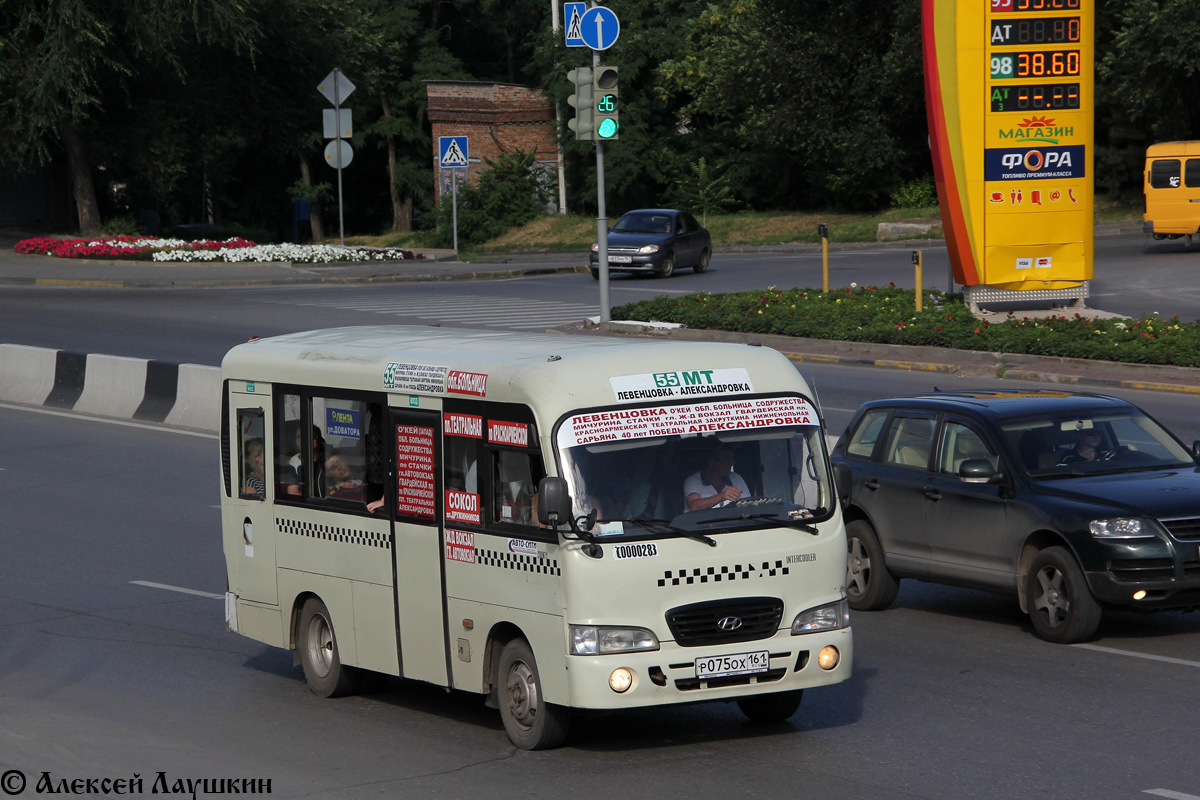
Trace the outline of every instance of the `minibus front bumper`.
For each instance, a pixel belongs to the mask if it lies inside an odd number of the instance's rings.
[[[614,709],[737,699],[754,695],[783,692],[839,683],[850,678],[853,658],[853,639],[850,627],[837,630],[795,635],[785,628],[771,638],[709,647],[681,647],[673,641],[663,641],[658,651],[590,656],[565,656],[571,708]],[[705,668],[728,666],[727,672],[736,673],[705,678]],[[764,670],[757,657],[765,652],[770,662]],[[828,669],[819,662],[835,660]]]

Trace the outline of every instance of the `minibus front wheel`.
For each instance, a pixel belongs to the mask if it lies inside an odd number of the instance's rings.
[[[526,750],[550,749],[559,746],[565,740],[569,718],[568,709],[546,702],[535,659],[527,640],[517,637],[506,644],[502,650],[497,673],[497,683],[499,691],[499,710],[508,736],[515,745]]]

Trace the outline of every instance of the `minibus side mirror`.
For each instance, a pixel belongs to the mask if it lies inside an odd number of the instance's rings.
[[[538,490],[537,514],[539,523],[544,526],[555,528],[560,525],[570,525],[572,510],[572,501],[567,483],[563,478],[556,476],[548,476],[539,481]]]

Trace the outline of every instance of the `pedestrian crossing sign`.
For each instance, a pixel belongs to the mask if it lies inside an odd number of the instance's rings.
[[[440,168],[463,167],[468,167],[468,136],[441,136],[439,140],[439,164]]]

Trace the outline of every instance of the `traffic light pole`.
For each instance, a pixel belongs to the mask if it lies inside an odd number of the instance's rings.
[[[609,268],[607,238],[608,234],[605,198],[604,143],[602,139],[596,138],[596,149],[598,209],[597,227],[600,317],[601,322],[611,321],[611,308],[609,294]],[[600,66],[600,56],[598,51],[593,51],[593,68]]]

